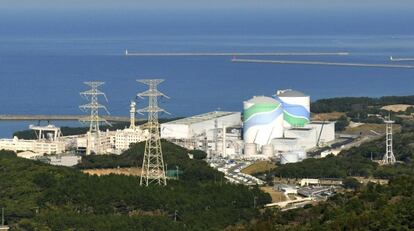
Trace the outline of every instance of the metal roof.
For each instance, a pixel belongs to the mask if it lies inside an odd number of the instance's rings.
[[[299,91],[288,89],[286,90],[282,90],[278,91],[278,92],[277,96],[280,97],[306,97],[308,96],[303,93]]]
[[[312,124],[316,125],[320,125],[324,124],[324,125],[336,123],[335,121],[312,121],[307,125],[312,125]]]
[[[240,112],[234,112],[216,111],[212,111],[214,112],[210,112],[202,114],[189,117],[165,123],[166,124],[192,124],[207,121],[222,117],[238,113]]]
[[[254,97],[250,99],[247,101],[245,102],[250,103],[271,103],[278,104],[278,101],[273,98],[265,96],[254,96]]]

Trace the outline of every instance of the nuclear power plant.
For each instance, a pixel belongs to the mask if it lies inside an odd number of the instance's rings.
[[[168,140],[176,144],[191,150],[195,149],[205,151],[210,159],[218,158],[248,160],[275,160],[283,164],[301,161],[307,158],[307,153],[329,145],[335,142],[335,122],[325,121],[312,121],[310,117],[310,96],[295,90],[289,89],[285,90],[278,90],[274,96],[255,96],[242,102],[242,111],[215,111],[159,124],[160,138]],[[90,102],[79,107],[90,114],[79,121],[88,123],[89,131],[84,134],[71,136],[63,136],[59,128],[52,125],[44,126],[31,126],[30,128],[36,132],[38,140],[23,140],[16,137],[12,139],[0,139],[0,149],[4,149],[21,152],[21,156],[28,158],[38,158],[46,154],[52,154],[73,153],[77,155],[106,154],[120,154],[129,148],[132,143],[147,141],[151,134],[147,128],[136,125],[136,115],[139,110],[135,101],[131,101],[129,110],[130,124],[123,129],[111,130],[100,130],[100,125],[108,122],[99,115],[99,110],[102,109],[109,113],[105,106],[99,104],[98,97],[100,96],[106,99],[105,93],[97,88],[103,86],[104,82],[85,82],[91,89],[80,93]]]
[[[298,91],[289,89],[278,91],[273,97],[265,96],[255,96],[243,102],[243,113],[215,111],[161,124],[161,137],[189,149],[198,149],[206,151],[210,159],[216,157],[253,160],[262,159],[276,159],[283,164],[297,162],[307,158],[307,152],[331,144],[335,139],[335,122],[327,121],[311,121],[310,114],[310,96]]]

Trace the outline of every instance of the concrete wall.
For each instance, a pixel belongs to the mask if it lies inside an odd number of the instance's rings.
[[[316,129],[312,128],[297,128],[295,129],[289,129],[285,130],[285,137],[291,138],[295,138],[299,139],[297,145],[300,150],[308,150],[317,146],[317,133]]]
[[[315,128],[318,136],[318,138],[320,133],[320,144],[328,143],[334,141],[335,139],[335,122],[312,122],[305,127],[314,128]],[[321,134],[321,130],[322,128],[322,132]]]

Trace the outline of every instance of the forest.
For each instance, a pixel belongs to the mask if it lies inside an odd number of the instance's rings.
[[[311,111],[314,113],[342,112],[347,112],[361,110],[370,108],[376,108],[388,105],[399,104],[405,104],[414,105],[414,96],[384,96],[379,98],[361,97],[342,97],[323,99],[317,100],[311,104]]]
[[[303,208],[284,212],[277,210],[267,210],[259,222],[248,226],[247,230],[256,231],[266,230],[270,231],[283,230],[331,230],[335,231],[352,230],[414,230],[414,197],[412,192],[414,191],[414,174],[398,176],[391,180],[388,185],[383,186],[378,184],[371,183],[354,191],[349,191],[342,194],[337,194],[326,201],[314,206],[310,205]]]
[[[349,123],[349,121],[367,123],[374,123],[379,124],[383,123],[383,119],[376,115],[381,115],[382,117],[390,115],[392,120],[396,121],[396,123],[401,123],[403,120],[398,115],[411,115],[414,111],[414,107],[407,107],[406,111],[392,112],[381,109],[383,106],[397,104],[405,104],[414,105],[414,96],[385,96],[380,98],[358,97],[346,97],[321,99],[311,103],[311,113],[320,113],[343,112],[344,115],[335,119],[337,121],[336,126],[336,131],[342,131]]]
[[[0,207],[6,208],[6,222],[15,230],[97,230],[101,231],[110,230],[222,230],[227,227],[242,224],[247,225],[252,220],[260,217],[260,208],[271,200],[269,195],[261,191],[256,187],[249,188],[245,186],[229,184],[222,180],[222,174],[211,168],[203,161],[189,159],[186,150],[172,144],[163,142],[166,159],[172,166],[179,165],[184,172],[180,180],[169,180],[167,186],[163,187],[152,186],[147,188],[139,186],[139,178],[131,176],[109,175],[100,177],[84,174],[73,168],[51,166],[40,162],[18,158],[13,152],[0,151]],[[141,154],[134,151],[139,151],[143,144],[138,144],[120,157],[120,163],[128,157],[131,165],[139,164]],[[89,164],[97,164],[92,157]],[[83,168],[86,164],[77,167]],[[256,197],[256,208],[254,201]]]

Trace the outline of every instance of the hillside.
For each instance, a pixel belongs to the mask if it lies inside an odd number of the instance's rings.
[[[343,178],[346,186],[355,190],[348,190],[344,193],[337,194],[326,201],[314,206],[309,205],[304,208],[282,212],[278,210],[267,210],[259,222],[248,226],[247,230],[360,230],[414,230],[414,167],[413,163],[414,151],[414,128],[413,123],[403,123],[402,131],[394,137],[394,153],[399,163],[393,166],[381,166],[370,160],[372,152],[373,158],[378,159],[383,155],[385,149],[384,140],[377,140],[343,152],[338,156],[330,156],[320,159],[308,159],[302,162],[283,165],[276,168],[267,176],[270,182],[273,176],[280,177],[301,178],[305,177],[324,178]],[[370,177],[389,179],[389,185],[381,185],[370,183],[363,185],[351,177],[355,176]]]
[[[112,175],[98,177],[84,174],[75,169],[52,166],[34,161],[18,158],[12,152],[0,151],[0,207],[6,207],[6,221],[16,230],[145,230],[169,230],[220,230],[235,224],[248,224],[251,220],[259,215],[259,211],[253,207],[253,201],[256,196],[259,207],[270,201],[270,196],[262,192],[257,188],[248,188],[244,186],[227,184],[221,180],[221,174],[207,166],[204,162],[191,160],[186,156],[186,150],[171,144],[164,143],[165,155],[172,165],[179,164],[184,173],[179,181],[170,180],[167,187],[140,187],[138,178],[132,176]],[[141,153],[134,154],[134,147],[119,158],[127,164],[127,156],[130,160],[135,160]],[[140,161],[128,163],[132,165]],[[136,144],[138,149],[141,144]]]
[[[315,206],[306,206],[305,208],[281,212],[277,210],[268,210],[259,223],[250,226],[246,229],[253,231],[266,230],[270,231],[289,230],[372,230],[414,230],[414,197],[412,193],[414,190],[414,175],[409,176],[399,176],[390,181],[389,186],[383,186],[371,183],[354,191],[336,195],[327,201]]]

